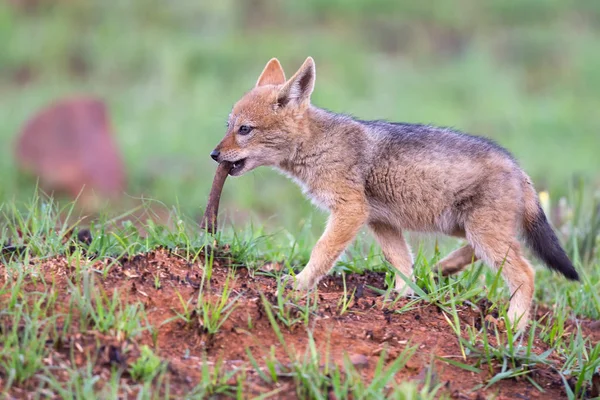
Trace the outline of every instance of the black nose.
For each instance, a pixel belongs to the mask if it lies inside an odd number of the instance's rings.
[[[210,154],[211,158],[216,161],[218,161],[219,155],[220,155],[220,151],[219,151],[215,149],[216,150],[213,150]]]

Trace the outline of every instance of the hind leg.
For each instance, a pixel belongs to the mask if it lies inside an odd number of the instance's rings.
[[[406,276],[412,279],[413,271],[413,259],[409,248],[400,230],[388,224],[383,223],[371,222],[369,225],[388,262],[397,270]],[[415,293],[400,276],[396,276],[395,285],[395,290],[399,293],[409,296]]]
[[[528,326],[529,314],[534,292],[534,270],[522,255],[520,245],[511,234],[508,238],[504,235],[508,231],[503,231],[500,226],[493,229],[480,229],[476,227],[471,230],[467,230],[467,238],[473,247],[477,256],[495,269],[502,268],[502,275],[509,288],[511,296],[508,312],[508,317],[519,330]]]
[[[442,275],[447,276],[461,272],[466,267],[474,263],[478,258],[474,251],[473,247],[470,245],[466,245],[450,253],[437,264],[437,268],[441,271]]]

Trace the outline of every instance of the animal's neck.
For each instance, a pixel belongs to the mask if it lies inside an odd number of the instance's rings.
[[[340,157],[350,157],[350,159],[358,160],[356,152],[361,153],[364,149],[364,128],[362,124],[347,116],[337,114],[312,106],[306,111],[306,115],[302,118],[303,124],[300,128],[304,130],[299,137],[303,138],[296,143],[288,158],[280,164],[279,169],[298,183],[308,192],[315,192],[318,186],[322,185],[324,177],[330,177],[338,173],[340,169]],[[342,170],[348,170],[347,166],[343,166]]]
[[[297,127],[303,131],[298,133],[299,140],[295,144],[289,156],[281,163],[280,168],[285,172],[300,180],[305,181],[307,169],[313,169],[319,166],[322,158],[326,156],[326,152],[332,139],[328,137],[328,132],[331,128],[334,122],[334,115],[326,111],[310,105],[302,119],[302,123]]]

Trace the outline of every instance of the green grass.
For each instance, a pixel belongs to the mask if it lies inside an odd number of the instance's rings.
[[[5,283],[1,289],[0,376],[4,377],[4,390],[41,384],[46,392],[58,394],[70,389],[84,397],[89,393],[100,396],[132,389],[150,398],[161,397],[172,388],[164,363],[156,354],[157,348],[143,347],[128,371],[138,385],[125,389],[122,369],[114,370],[114,381],[101,382],[91,370],[46,365],[50,350],[47,343],[62,341],[74,332],[98,332],[120,340],[138,341],[143,335],[155,336],[161,327],[149,325],[142,301],[129,301],[122,295],[106,293],[96,282],[106,276],[121,256],[130,256],[164,246],[185,259],[195,262],[215,239],[203,233],[195,222],[173,212],[173,218],[180,221],[173,229],[149,223],[144,228],[147,234],[141,237],[136,224],[124,223],[116,226],[109,221],[99,221],[92,228],[92,241],[88,244],[63,239],[69,227],[58,222],[59,207],[50,200],[35,197],[22,207],[5,204],[3,231],[12,243],[22,247],[19,254],[3,255]],[[563,227],[564,241],[574,244],[571,255],[582,277],[582,283],[569,283],[545,269],[537,269],[535,307],[546,305],[552,311],[529,328],[528,335],[498,332],[493,326],[477,328],[464,323],[459,316],[461,308],[476,308],[482,298],[491,300],[489,309],[505,316],[508,293],[498,274],[477,263],[456,277],[442,277],[432,270],[434,263],[457,243],[443,240],[431,248],[426,245],[419,248],[415,262],[416,282],[411,284],[417,296],[402,307],[396,307],[400,299],[389,290],[382,292],[384,308],[395,309],[400,316],[410,310],[433,304],[440,309],[461,350],[461,354],[439,360],[450,365],[478,373],[486,371],[488,378],[482,388],[493,388],[499,381],[518,378],[527,380],[534,389],[543,390],[536,381],[535,370],[548,367],[563,379],[565,394],[574,399],[589,395],[592,378],[600,369],[600,345],[583,336],[580,330],[566,332],[566,321],[597,320],[599,316],[598,297],[600,290],[600,256],[597,239],[591,251],[592,257],[582,261],[577,250],[587,235],[573,220]],[[410,353],[382,365],[378,380],[367,381],[349,364],[323,372],[328,355],[315,350],[311,331],[319,305],[317,293],[301,294],[284,290],[282,277],[291,267],[299,271],[306,261],[313,236],[309,229],[294,238],[290,235],[264,235],[264,228],[248,225],[243,232],[226,225],[217,240],[226,244],[234,265],[246,266],[250,275],[266,274],[260,270],[265,261],[285,261],[285,269],[266,273],[276,279],[279,289],[272,298],[262,297],[262,307],[287,358],[283,360],[275,356],[259,361],[249,353],[253,373],[274,386],[272,396],[281,390],[280,381],[293,382],[297,395],[319,398],[332,390],[341,398],[351,395],[370,398],[392,393],[399,398],[435,398],[440,388],[436,382],[395,384],[394,377],[403,367]],[[211,288],[215,252],[208,251],[204,266],[203,280],[197,293],[188,298],[181,296],[180,315],[162,323],[179,319],[210,337],[221,333],[222,326],[236,308],[239,295],[232,291],[233,272],[226,276],[218,293]],[[371,240],[361,235],[361,240],[351,246],[334,269],[335,274],[361,273],[368,269],[386,272],[389,286],[393,283],[391,272]],[[234,397],[243,387],[245,369],[226,369],[224,364],[205,364],[206,373],[194,391],[200,397],[224,392]],[[62,254],[73,272],[68,286],[71,302],[57,307],[57,289],[55,281],[46,281],[41,263]],[[302,357],[285,341],[282,331],[298,334],[305,329],[309,346]],[[339,301],[337,313],[343,317],[354,294],[346,289]],[[541,354],[532,352],[533,339],[543,342],[548,349]],[[577,215],[590,215],[596,211],[574,207]],[[98,264],[86,257],[91,251],[105,262]],[[39,283],[43,289],[34,291],[27,289],[29,282]],[[248,319],[247,329],[250,334],[256,321]],[[56,380],[57,370],[69,378]],[[158,284],[157,291],[169,284],[165,281]]]
[[[158,374],[162,372],[161,359],[147,346],[143,346],[141,349],[141,353],[138,359],[130,366],[130,372],[134,380],[143,381],[145,382],[150,381]]]
[[[548,189],[551,201],[545,206],[582,278],[581,284],[567,282],[542,268],[536,268],[536,307],[552,310],[526,336],[507,337],[490,327],[477,330],[459,319],[460,308],[474,308],[483,298],[490,298],[490,309],[503,314],[508,293],[500,278],[478,263],[456,277],[443,278],[431,269],[438,258],[457,246],[456,240],[411,238],[416,250],[415,298],[398,308],[400,299],[389,290],[383,292],[384,306],[400,314],[432,304],[440,308],[462,352],[441,362],[487,376],[486,387],[518,376],[536,387],[535,369],[548,367],[560,375],[568,398],[589,397],[591,378],[599,373],[600,347],[577,330],[567,332],[568,321],[600,320],[600,202],[599,198],[600,144],[600,3],[592,1],[491,0],[429,5],[416,2],[340,0],[279,1],[149,2],[56,2],[28,13],[6,3],[0,4],[0,245],[17,246],[18,252],[0,255],[4,284],[0,289],[0,377],[4,392],[39,389],[47,396],[106,399],[131,390],[141,398],[167,398],[174,385],[156,346],[142,347],[130,370],[115,366],[107,377],[97,375],[94,356],[80,369],[72,362],[48,365],[53,346],[74,333],[94,332],[133,342],[149,336],[155,341],[160,326],[150,326],[145,305],[103,290],[98,283],[118,267],[118,260],[164,246],[194,264],[214,241],[197,227],[215,171],[208,154],[221,137],[231,105],[253,84],[268,58],[279,57],[289,76],[309,54],[316,59],[318,75],[314,104],[358,116],[450,126],[492,138],[512,151],[540,189]],[[88,246],[69,238],[70,228],[84,228],[74,204],[37,195],[35,180],[17,171],[12,152],[17,133],[31,115],[57,97],[87,91],[103,97],[109,106],[118,145],[125,161],[128,184],[126,202],[109,207],[105,216],[91,223],[92,241]],[[202,377],[188,397],[203,398],[220,394],[239,398],[249,373],[274,386],[264,397],[275,396],[291,381],[297,396],[375,398],[423,399],[440,397],[433,359],[422,381],[397,383],[393,380],[414,352],[412,347],[391,363],[378,364],[378,379],[366,381],[351,363],[329,368],[328,355],[317,352],[312,329],[319,302],[317,294],[301,295],[280,290],[262,303],[287,360],[273,354],[265,360],[254,358],[249,369],[230,369],[223,360],[212,365],[202,362]],[[300,272],[323,227],[324,214],[315,212],[292,183],[270,170],[262,169],[226,183],[221,208],[225,222],[216,240],[227,244],[233,266],[246,266],[250,276]],[[205,265],[201,290],[192,297],[182,296],[178,319],[210,336],[218,335],[236,307],[237,295],[229,286],[216,293],[211,290],[212,258]],[[333,273],[385,272],[389,288],[395,277],[371,238],[364,231],[338,262]],[[57,305],[58,291],[54,278],[47,281],[41,265],[61,254],[71,266],[70,303]],[[172,227],[136,217],[128,202],[144,197],[140,209],[162,208],[170,212]],[[306,332],[307,351],[298,356],[284,339],[282,332]],[[348,316],[355,292],[345,290],[338,303],[338,317]],[[549,348],[544,354],[531,353],[533,336]],[[282,273],[260,271],[266,261],[283,265]],[[156,290],[168,290],[168,282],[152,276]],[[250,333],[259,322],[250,318],[242,323]],[[26,84],[16,82],[24,71],[32,77]],[[84,67],[78,74],[73,60],[82,60]],[[104,261],[97,265],[87,254]],[[42,290],[28,290],[31,283]]]
[[[192,299],[184,301],[180,294],[177,294],[181,303],[183,309],[183,313],[177,312],[177,317],[184,321],[189,327],[197,327],[198,331],[206,334],[210,336],[217,333],[236,307],[236,297],[231,298],[232,290],[230,287],[230,282],[233,278],[233,274],[229,274],[226,280],[221,293],[216,296],[217,300],[210,300],[206,293],[210,288],[208,274],[205,273],[199,288],[195,306],[190,304]]]
[[[283,363],[272,357],[267,363],[270,377],[262,373],[261,377],[267,381],[276,383],[279,377],[292,378],[296,386],[296,394],[301,398],[327,399],[331,392],[338,399],[354,398],[411,398],[416,397],[418,390],[415,383],[410,384],[406,382],[400,385],[395,384],[395,375],[402,369],[417,350],[416,346],[409,346],[390,363],[384,367],[386,355],[384,350],[379,358],[374,374],[374,379],[370,382],[365,382],[353,364],[347,357],[342,368],[331,366],[326,353],[325,357],[317,350],[315,342],[310,332],[308,334],[309,341],[306,352],[303,356],[298,356],[296,350],[285,342],[279,326],[280,320],[267,300],[263,296],[262,300],[266,313],[279,341],[290,360],[290,363]],[[426,386],[419,394],[419,398],[434,398],[437,389],[430,390]]]
[[[93,279],[93,271],[81,271],[81,289],[74,285],[70,285],[71,304],[69,306],[69,316],[76,311],[80,314],[79,328],[83,332],[93,330],[103,333],[108,333],[120,339],[128,339],[136,336],[149,329],[145,320],[143,305],[139,303],[133,304],[123,304],[120,293],[115,291],[110,297],[100,288],[94,286]]]

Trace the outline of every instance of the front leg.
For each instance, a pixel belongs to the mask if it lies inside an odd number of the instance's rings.
[[[304,290],[312,288],[323,276],[327,274],[343,251],[354,238],[366,220],[368,214],[366,202],[362,197],[356,196],[355,200],[349,201],[347,197],[342,204],[339,204],[333,209],[325,230],[323,234],[316,244],[312,251],[309,262],[302,272],[296,276],[296,281],[295,288],[299,290]]]

